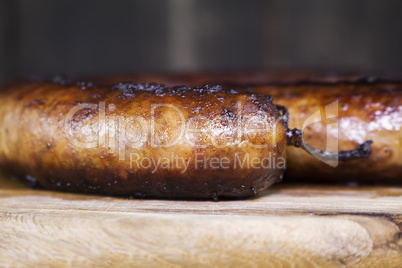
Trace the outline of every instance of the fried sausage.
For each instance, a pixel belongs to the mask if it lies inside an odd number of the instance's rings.
[[[199,84],[212,83],[218,83],[227,88],[235,88],[240,91],[247,91],[274,96],[274,102],[287,107],[290,115],[289,122],[289,127],[302,129],[304,133],[304,139],[313,146],[324,149],[329,141],[337,144],[339,150],[347,150],[366,140],[373,140],[371,156],[367,159],[341,163],[336,167],[332,167],[303,151],[292,147],[288,147],[288,168],[286,174],[286,179],[302,182],[341,182],[354,181],[364,183],[402,183],[402,80],[397,76],[386,75],[370,76],[355,74],[318,73],[312,72],[283,72],[274,72],[235,73],[190,75],[150,75],[103,77],[102,82],[109,83],[121,79],[129,81],[152,81],[169,84],[179,84],[195,86]],[[317,122],[306,125],[303,130],[303,124],[309,119],[315,118]]]
[[[285,154],[287,144],[303,148],[313,154],[318,153],[322,155],[322,160],[332,161],[336,159],[345,160],[368,157],[371,151],[371,141],[366,141],[353,150],[331,153],[315,149],[303,142],[301,130],[288,128],[289,117],[286,107],[272,104],[272,97],[260,94],[223,90],[220,86],[186,87],[168,87],[158,84],[119,83],[111,87],[99,87],[87,82],[61,81],[53,82],[22,82],[11,84],[3,88],[0,93],[0,165],[5,171],[49,189],[99,194],[161,198],[195,198],[246,197],[254,195],[282,179],[286,164]]]
[[[341,163],[335,168],[330,167],[314,157],[292,147],[287,147],[288,161],[287,177],[300,181],[307,179],[311,181],[320,181],[335,182],[349,180],[379,183],[385,182],[402,183],[402,84],[382,82],[376,83],[355,82],[351,83],[305,84],[285,86],[255,86],[252,91],[272,95],[277,103],[288,107],[290,116],[288,124],[292,127],[302,129],[304,133],[304,140],[315,147],[325,149],[327,144],[331,141],[337,145],[340,150],[347,150],[366,140],[373,140],[372,153],[369,158]],[[314,119],[308,124],[308,118]]]
[[[43,82],[37,83],[20,82],[8,85],[0,92],[0,166],[7,172],[37,183],[47,189],[100,194],[161,198],[196,198],[245,197],[254,195],[281,179],[285,166],[286,128],[279,119],[281,114],[271,102],[271,96],[223,90],[219,87],[209,86],[195,88],[177,87],[169,88],[162,85],[121,83],[111,87],[96,87],[87,83],[61,84]]]

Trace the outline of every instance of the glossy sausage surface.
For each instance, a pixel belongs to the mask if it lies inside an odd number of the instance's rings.
[[[98,78],[106,83],[122,80],[143,82],[152,81],[169,84],[179,84],[195,86],[202,84],[215,83],[221,84],[225,87],[235,88],[240,91],[248,91],[274,96],[274,104],[281,104],[289,109],[289,127],[302,129],[306,141],[317,148],[326,149],[327,141],[338,144],[337,150],[347,150],[366,140],[373,140],[372,153],[369,158],[340,163],[337,167],[332,167],[303,151],[293,147],[288,147],[288,163],[286,175],[286,180],[295,180],[301,182],[341,182],[350,181],[380,183],[402,183],[402,81],[398,75],[391,75],[370,76],[355,74],[318,73],[314,72],[283,72],[222,73],[183,75],[141,75],[133,76],[127,75],[103,77]],[[303,129],[304,123],[314,117],[318,122],[306,125]]]
[[[300,181],[325,181],[329,182],[346,181],[368,182],[379,183],[385,182],[402,183],[402,84],[394,83],[343,83],[339,84],[302,84],[295,86],[257,86],[253,88],[253,92],[273,95],[275,102],[289,108],[289,126],[304,130],[304,141],[317,148],[326,149],[329,143],[333,143],[340,150],[350,150],[366,140],[372,140],[372,152],[369,158],[339,163],[337,167],[331,167],[303,151],[292,147],[287,147],[288,157],[288,167],[286,177]]]
[[[153,84],[120,83],[112,87],[103,87],[85,83],[59,83],[35,82],[20,82],[7,85],[0,91],[0,167],[6,171],[49,189],[100,194],[161,198],[197,198],[240,197],[252,196],[268,187],[276,181],[281,180],[285,167],[286,129],[279,119],[280,113],[272,103],[270,97],[264,95],[223,90],[218,87],[209,86],[196,88],[175,87],[171,88]]]

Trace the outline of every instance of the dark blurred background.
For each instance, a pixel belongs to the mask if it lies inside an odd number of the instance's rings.
[[[100,0],[86,1],[78,0],[0,0],[0,82],[31,74],[63,73],[69,75],[83,75],[96,73],[137,72],[183,72],[226,70],[288,69],[363,70],[402,70],[402,0],[335,0],[331,1],[311,0],[260,1],[256,0],[169,0],[165,1],[149,0],[114,1]]]

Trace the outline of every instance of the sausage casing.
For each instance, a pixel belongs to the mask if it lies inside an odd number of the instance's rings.
[[[402,80],[397,76],[384,75],[376,76],[370,76],[355,74],[346,74],[288,71],[281,72],[220,73],[184,75],[148,75],[103,77],[98,79],[106,83],[122,80],[144,82],[156,82],[176,85],[180,84],[194,86],[211,83],[215,83],[242,91],[247,91],[269,95],[274,97],[274,103],[287,107],[289,111],[289,127],[303,129],[305,141],[317,148],[325,149],[329,139],[338,143],[338,150],[349,150],[365,140],[372,140],[372,152],[369,158],[340,163],[337,167],[332,167],[303,151],[293,147],[288,147],[286,179],[304,182],[314,181],[321,182],[342,182],[349,181],[383,183],[402,183]],[[313,116],[319,121],[308,125],[303,128],[304,123]],[[325,109],[334,103],[337,109],[330,108],[331,112]],[[333,115],[336,109],[337,116]]]
[[[339,150],[348,150],[367,140],[373,140],[371,156],[366,159],[361,159],[344,162],[339,162],[339,166],[331,167],[314,157],[301,150],[291,147],[287,147],[288,159],[288,168],[286,172],[287,178],[299,181],[303,180],[333,182],[348,181],[383,183],[402,183],[402,84],[394,83],[343,83],[339,84],[315,84],[257,86],[253,88],[253,92],[271,94],[276,102],[289,108],[289,127],[302,129],[304,140],[314,147],[324,149],[331,140],[338,146]],[[309,118],[313,120],[309,124]]]
[[[170,88],[154,84],[141,84],[121,83],[112,87],[98,87],[83,83],[62,85],[44,82],[20,82],[6,85],[0,93],[0,167],[7,172],[37,183],[48,189],[111,195],[169,198],[193,198],[244,197],[251,196],[265,189],[281,178],[285,168],[286,129],[280,121],[280,114],[268,96],[263,95],[222,90],[218,87],[186,88],[182,87]]]

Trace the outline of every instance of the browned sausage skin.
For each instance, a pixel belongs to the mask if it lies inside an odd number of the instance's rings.
[[[101,194],[161,198],[194,198],[245,197],[257,194],[282,178],[286,166],[285,151],[287,143],[322,155],[322,160],[344,160],[366,157],[370,154],[370,140],[354,150],[337,153],[322,152],[302,143],[302,132],[296,129],[288,130],[288,113],[285,107],[272,105],[272,97],[264,95],[223,89],[219,86],[206,85],[202,87],[168,87],[158,84],[119,83],[111,87],[98,87],[86,82],[57,81],[57,83],[41,82],[24,82],[12,84],[4,88],[0,94],[0,166],[8,172],[29,180],[35,180],[40,186],[51,189]]]
[[[378,183],[402,183],[402,80],[400,75],[371,75],[304,72],[283,72],[265,72],[209,74],[193,75],[169,75],[106,76],[99,79],[106,83],[114,82],[118,79],[141,82],[152,81],[170,84],[181,84],[194,86],[206,83],[219,83],[226,87],[235,88],[240,91],[249,91],[273,96],[275,103],[285,106],[289,109],[289,127],[301,129],[308,118],[312,116],[321,120],[307,126],[303,130],[305,140],[314,147],[325,149],[328,140],[338,140],[338,150],[347,150],[366,140],[373,140],[371,156],[367,159],[351,161],[340,164],[334,168],[301,150],[291,147],[287,148],[288,168],[286,175],[286,179],[304,182],[312,181],[321,182],[341,182],[350,181]],[[332,114],[324,109],[329,106],[329,110],[338,113],[334,118],[330,118]],[[338,123],[338,131],[335,131],[336,127]]]
[[[245,197],[254,195],[281,179],[285,166],[286,129],[279,119],[280,114],[271,101],[271,96],[222,90],[218,87],[185,88],[181,87],[168,88],[162,85],[149,85],[121,83],[113,87],[93,87],[86,84],[62,85],[51,83],[16,83],[7,86],[0,92],[0,165],[9,173],[36,180],[40,186],[50,189],[101,194],[166,198],[198,198]],[[186,129],[185,136],[181,136],[183,125]],[[267,163],[261,163],[266,158]]]
[[[300,181],[306,179],[310,180],[332,182],[350,180],[355,180],[359,182],[374,182],[378,183],[387,182],[402,183],[402,84],[382,82],[374,83],[362,83],[308,84],[300,84],[295,86],[281,85],[257,86],[253,88],[254,92],[269,94],[273,96],[276,102],[288,108],[290,113],[289,126],[303,130],[305,141],[315,147],[325,149],[329,140],[338,141],[339,150],[347,150],[366,140],[373,140],[372,153],[369,158],[341,163],[334,169],[302,151],[291,147],[287,148],[288,158],[288,167],[287,174],[289,178]],[[308,118],[317,117],[319,121],[311,124],[305,124]],[[333,113],[337,113],[337,117],[331,114],[331,104]]]

